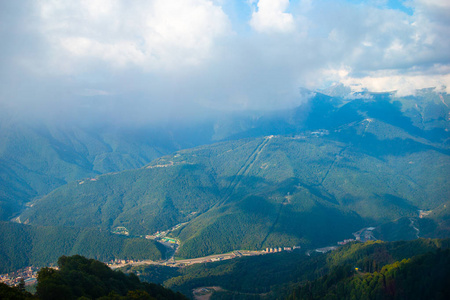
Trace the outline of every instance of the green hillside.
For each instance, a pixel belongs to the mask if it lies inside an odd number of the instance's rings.
[[[108,261],[116,258],[121,259],[132,259],[137,260],[148,259],[157,260],[163,258],[165,254],[165,247],[160,244],[153,241],[140,238],[131,238],[117,235],[91,228],[77,228],[38,226],[32,226],[12,223],[0,222],[0,273],[4,273],[16,270],[30,265],[39,266],[45,266],[51,263],[55,263],[59,256],[78,254],[104,261]]]
[[[392,264],[386,265],[380,270],[372,272],[362,272],[358,270],[353,266],[349,264],[340,266],[333,269],[328,274],[317,280],[303,284],[300,288],[295,289],[288,299],[401,299],[447,299],[450,294],[450,249],[442,251],[432,252],[397,261]]]
[[[427,237],[448,236],[445,227],[447,217],[440,221],[430,215],[419,220],[419,211],[434,211],[443,205],[450,195],[448,171],[450,166],[449,133],[439,120],[448,113],[448,108],[439,96],[427,98],[431,92],[424,91],[423,106],[437,105],[441,113],[433,115],[426,110],[408,106],[408,99],[395,98],[390,94],[369,94],[360,99],[350,100],[318,94],[310,101],[294,110],[265,116],[243,126],[239,133],[228,137],[228,141],[181,151],[155,160],[143,168],[74,181],[61,187],[35,202],[17,218],[18,222],[35,225],[58,226],[93,227],[109,231],[118,226],[125,226],[133,235],[145,235],[168,229],[180,223],[188,223],[171,233],[182,241],[177,256],[187,258],[225,252],[236,249],[263,249],[270,247],[301,245],[305,247],[317,247],[335,243],[340,240],[353,237],[352,233],[369,226],[379,227],[373,232],[386,239]],[[427,127],[417,127],[408,113],[415,109],[423,117]],[[389,234],[389,226],[397,228],[398,234]],[[420,235],[415,231],[417,226],[422,226]],[[448,102],[448,95],[441,96]]]
[[[260,299],[262,295],[266,299],[279,299],[287,297],[294,289],[313,284],[315,280],[330,280],[340,270],[347,270],[350,265],[349,276],[356,266],[364,274],[379,274],[383,269],[406,259],[429,253],[444,253],[445,249],[448,257],[449,240],[437,240],[418,239],[411,241],[354,243],[345,245],[334,251],[324,254],[313,252],[308,256],[303,250],[299,250],[258,256],[236,258],[232,260],[193,265],[181,268],[176,268],[153,266],[142,266],[125,269],[137,273],[142,280],[162,283],[167,287],[190,296],[194,288],[217,286],[222,288],[223,292],[213,292],[213,299]],[[445,266],[435,263],[430,267],[448,271]],[[430,274],[428,280],[434,280],[438,275]]]
[[[210,134],[196,128],[177,128],[173,130],[167,126],[151,125],[134,125],[100,124],[92,120],[78,123],[49,120],[45,121],[16,119],[5,112],[0,112],[0,220],[6,220],[23,209],[25,204],[35,198],[46,194],[58,187],[72,181],[88,177],[94,177],[105,173],[116,172],[141,167],[156,158],[182,148],[191,147],[210,142]]]
[[[6,220],[21,210],[27,202],[48,193],[57,187],[71,181],[106,173],[141,167],[153,159],[180,149],[187,148],[222,140],[234,140],[272,135],[294,135],[310,130],[325,129],[331,132],[359,122],[361,130],[366,131],[367,120],[381,120],[380,124],[371,123],[365,136],[372,134],[377,138],[407,138],[415,141],[420,138],[419,145],[412,143],[411,147],[423,147],[422,143],[429,141],[448,148],[450,144],[450,129],[449,114],[450,96],[446,94],[438,94],[432,89],[417,91],[417,96],[398,98],[388,93],[382,94],[364,93],[357,95],[331,92],[315,93],[314,97],[296,108],[273,112],[247,112],[218,114],[209,119],[187,124],[183,123],[127,125],[117,125],[113,121],[101,123],[88,118],[81,122],[49,120],[43,121],[18,119],[4,111],[0,112],[0,197],[0,219]],[[354,132],[341,136],[348,142],[353,142]],[[381,150],[392,148],[391,143],[378,144]],[[380,149],[371,149],[376,143],[372,142],[366,148],[373,151]]]
[[[445,175],[450,165],[450,156],[430,146],[396,155],[390,153],[383,156],[366,153],[356,146],[335,140],[331,137],[318,137],[306,135],[302,136],[273,137],[238,140],[178,152],[174,155],[161,158],[140,169],[115,174],[99,176],[96,181],[73,182],[54,191],[37,202],[28,210],[20,216],[20,221],[31,224],[96,227],[109,230],[116,226],[124,226],[134,234],[148,234],[169,228],[178,223],[191,221],[175,233],[183,242],[178,254],[182,257],[193,257],[239,249],[260,249],[273,246],[290,246],[298,244],[305,246],[317,246],[351,237],[351,233],[365,226],[376,225],[403,217],[416,217],[419,209],[429,210],[439,206],[449,193],[449,179]]]

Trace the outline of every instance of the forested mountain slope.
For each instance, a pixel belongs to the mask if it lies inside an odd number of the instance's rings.
[[[181,257],[193,257],[239,249],[261,249],[274,246],[318,246],[352,237],[352,233],[366,226],[376,226],[402,218],[418,217],[419,210],[434,210],[444,203],[450,194],[448,134],[446,126],[417,127],[404,111],[404,106],[387,94],[377,94],[368,99],[358,99],[350,101],[319,95],[309,105],[308,117],[300,116],[301,110],[291,112],[291,119],[284,117],[283,126],[273,127],[272,133],[294,131],[289,134],[239,139],[182,151],[158,159],[143,168],[71,183],[56,190],[35,203],[20,216],[20,221],[29,224],[97,227],[109,230],[117,226],[124,226],[134,234],[148,234],[169,228],[178,223],[190,222],[174,233],[183,241],[178,253]],[[244,137],[256,131],[242,131]],[[293,127],[288,130],[288,119]]]
[[[25,119],[11,115],[6,111],[0,112],[0,203],[0,218],[6,220],[24,208],[24,204],[49,192],[57,187],[74,180],[140,167],[156,158],[174,151],[222,140],[235,140],[244,138],[277,135],[295,134],[309,130],[313,131],[320,129],[336,130],[340,126],[373,118],[402,129],[411,136],[419,137],[447,147],[450,140],[449,131],[450,127],[449,116],[450,96],[436,93],[431,89],[418,91],[417,96],[397,98],[392,94],[381,94],[365,93],[359,94],[333,93],[329,91],[317,92],[307,101],[296,108],[273,112],[211,113],[211,117],[194,122],[178,122],[172,121],[160,124],[118,123],[113,120],[97,120],[88,114],[78,121],[50,119],[42,120],[30,118]]]
[[[98,259],[102,261],[108,261],[116,258],[121,259],[131,259],[136,260],[149,259],[156,260],[164,258],[166,250],[164,246],[151,240],[121,236],[91,228],[67,228],[56,226],[32,226],[7,222],[0,222],[0,274],[5,273],[29,266],[46,266],[57,261],[58,257],[62,255],[68,255],[79,254]]]
[[[39,121],[18,121],[1,115],[0,125],[0,219],[6,219],[21,209],[24,204],[35,197],[44,195],[59,186],[77,179],[96,176],[100,174],[125,170],[139,167],[160,156],[179,149],[170,138],[165,139],[151,130],[140,132],[139,128],[131,129],[122,129],[109,126],[79,126],[75,124],[54,123]]]
[[[25,204],[48,193],[58,187],[74,180],[97,176],[101,174],[139,168],[157,158],[180,149],[190,148],[200,145],[211,143],[214,133],[214,124],[209,120],[202,120],[193,123],[185,122],[178,122],[156,124],[152,123],[117,123],[113,120],[101,120],[85,118],[76,121],[29,119],[11,116],[7,111],[0,111],[0,220],[7,220],[22,210]],[[221,136],[227,136],[226,131],[222,130]]]
[[[383,269],[389,268],[393,265],[399,265],[402,260],[407,259],[412,261],[424,254],[434,256],[440,253],[445,255],[441,256],[444,260],[448,260],[450,256],[448,249],[450,245],[448,239],[444,240],[417,239],[412,241],[351,243],[327,253],[310,252],[308,256],[303,250],[248,257],[243,257],[225,261],[194,265],[181,268],[176,268],[156,266],[139,266],[125,269],[137,273],[142,280],[161,283],[186,295],[191,295],[193,290],[203,287],[221,287],[213,293],[212,299],[282,299],[295,292],[295,297],[299,298],[298,287],[307,291],[308,287],[316,287],[315,295],[324,295],[331,291],[336,291],[334,284],[342,280],[358,280],[360,288],[365,289],[365,293],[355,290],[357,299],[371,299],[363,296],[372,293],[374,289],[366,289],[369,279],[379,278]],[[409,280],[417,280],[416,275],[434,283],[441,288],[446,288],[442,285],[443,273],[449,274],[448,265],[437,262],[426,266],[429,271],[433,268],[442,272],[428,273],[426,277],[420,272],[414,272],[406,274]],[[415,264],[413,268],[421,268],[424,264]],[[430,290],[426,284],[422,290]],[[303,293],[303,299],[309,299]],[[412,285],[408,290],[413,290]],[[339,299],[345,298],[340,295]]]
[[[448,299],[450,292],[450,249],[441,251],[431,252],[398,261],[392,264],[386,265],[381,269],[377,271],[367,272],[362,272],[349,264],[336,267],[323,277],[312,282],[308,282],[300,287],[294,290],[288,298],[290,300],[301,299],[377,299]]]

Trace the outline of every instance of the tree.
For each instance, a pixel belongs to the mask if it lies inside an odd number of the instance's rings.
[[[21,278],[17,287],[18,287],[19,290],[23,292],[24,290],[25,292],[25,280],[22,278]]]

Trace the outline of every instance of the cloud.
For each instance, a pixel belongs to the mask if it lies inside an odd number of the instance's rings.
[[[249,23],[256,31],[261,32],[288,32],[294,30],[294,19],[291,13],[285,13],[285,12],[289,5],[289,0],[259,0],[257,4],[257,10],[253,12],[252,17]]]
[[[211,1],[197,0],[171,1],[160,0],[148,1],[133,1],[133,5],[126,1],[116,1],[92,0],[88,1],[72,1],[68,4],[60,2],[48,1],[42,2],[39,7],[41,19],[40,29],[55,53],[63,53],[60,61],[55,62],[58,67],[68,71],[76,69],[80,61],[96,59],[114,67],[137,66],[145,70],[169,70],[187,66],[201,64],[210,57],[215,39],[230,33],[230,25],[228,19],[220,7],[216,6]]]
[[[274,1],[261,0],[252,4],[255,10],[251,11],[247,2],[235,0],[231,2],[202,0],[155,0],[32,1],[19,1],[0,1],[0,38],[3,42],[0,47],[0,104],[37,114],[64,114],[87,115],[87,109],[104,115],[98,118],[157,120],[184,117],[198,118],[214,110],[275,109],[298,105],[304,99],[299,93],[300,86],[315,89],[340,81],[352,85],[354,89],[395,90],[402,94],[413,93],[415,88],[433,86],[450,86],[450,38],[449,6],[440,1],[413,0],[404,3],[410,6],[412,14],[375,2],[330,1],[326,0]]]
[[[394,70],[386,70],[374,71],[364,76],[358,77],[351,76],[351,70],[345,68],[332,70],[330,69],[323,70],[321,76],[319,76],[322,80],[326,78],[330,82],[338,82],[350,87],[353,92],[361,92],[367,90],[374,92],[395,92],[398,97],[402,96],[415,95],[417,90],[426,88],[435,87],[437,92],[450,93],[450,66],[435,65],[432,71],[415,71],[411,70],[405,74],[400,74]],[[316,86],[317,83],[312,83],[311,87]]]
[[[322,55],[327,64],[321,67],[317,64],[305,81],[305,85],[312,88],[334,82],[344,81],[356,87],[379,91],[390,91],[397,90],[399,95],[414,94],[416,89],[435,86],[444,91],[449,89],[441,89],[442,86],[449,86],[450,54],[446,49],[450,49],[450,39],[444,38],[450,31],[450,15],[444,4],[438,11],[435,6],[424,1],[410,2],[414,9],[414,15],[409,15],[400,10],[381,8],[376,6],[362,5],[353,7],[336,3],[327,3],[327,8],[317,2],[312,14],[308,16],[312,24],[318,24],[320,18],[324,21],[319,27],[320,31],[313,32],[318,36],[328,34],[326,39],[321,38],[315,39],[321,44],[316,47],[317,51],[328,50],[328,56]],[[314,33],[310,30],[309,37]]]
[[[100,96],[109,96],[113,94],[107,91],[92,89],[84,89],[80,91],[79,90],[78,95],[79,95],[87,97]]]

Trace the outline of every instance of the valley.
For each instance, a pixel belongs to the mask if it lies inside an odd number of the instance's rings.
[[[415,124],[394,100],[378,94],[371,100],[357,99],[349,102],[319,94],[306,105],[310,111],[308,115],[297,115],[304,107],[287,112],[284,119],[277,115],[277,126],[270,129],[271,116],[248,123],[238,134],[221,132],[226,139],[219,141],[211,140],[211,131],[201,139],[207,143],[160,154],[135,168],[115,169],[106,172],[76,173],[73,179],[26,203],[19,215],[13,215],[13,222],[0,222],[1,269],[6,272],[30,266],[46,266],[65,254],[82,254],[107,262],[112,269],[141,270],[151,268],[164,271],[160,275],[200,270],[212,264],[234,265],[244,261],[253,262],[271,261],[275,270],[283,264],[295,264],[317,259],[317,255],[329,255],[356,242],[410,240],[421,238],[446,238],[450,235],[447,202],[450,192],[448,172],[450,165],[449,134],[436,121],[432,126],[426,113],[421,113],[423,120]],[[267,293],[267,289],[237,290],[208,279],[205,283],[194,283],[191,288],[218,287],[222,290],[199,290],[199,296],[222,294],[249,297]],[[176,286],[176,275],[164,280],[166,286]],[[246,272],[252,272],[252,267],[241,267]],[[316,122],[319,115],[324,116],[321,122]],[[440,104],[443,111],[449,108]]]
[[[261,249],[283,243],[317,246],[348,237],[348,232],[354,232],[365,224],[364,218],[375,218],[379,220],[366,225],[377,225],[386,220],[407,216],[415,216],[419,207],[428,207],[442,195],[448,194],[448,183],[437,173],[410,174],[396,171],[408,167],[411,160],[425,169],[425,161],[420,160],[418,153],[429,154],[442,161],[442,169],[448,168],[450,160],[448,155],[428,151],[412,153],[400,158],[389,156],[388,160],[358,152],[357,148],[332,139],[332,134],[326,137],[312,137],[296,140],[281,136],[274,136],[226,142],[179,152],[172,156],[164,157],[141,169],[100,176],[96,180],[82,185],[70,184],[57,190],[35,203],[20,218],[31,224],[52,225],[56,219],[59,224],[93,226],[108,230],[111,226],[126,226],[132,235],[143,235],[148,231],[154,232],[191,220],[186,225],[173,231],[173,235],[181,241],[179,253],[182,257],[193,242],[198,252],[200,244],[210,240],[216,245],[224,245],[214,250],[207,250],[207,243],[200,252],[194,254],[190,249],[191,257],[199,257],[245,247],[254,250]],[[293,216],[308,208],[330,214],[330,223],[322,227],[322,234],[313,235],[308,232],[318,232],[313,228],[303,232],[309,238],[301,243],[302,235],[288,234],[278,231],[296,227],[316,226],[314,219],[307,221]],[[215,236],[208,237],[210,229],[224,230],[230,216],[247,228],[236,229],[229,241],[239,242],[248,234],[252,235],[252,244],[242,244],[231,247]],[[49,205],[58,205],[64,203],[64,208],[47,216]],[[347,215],[341,223],[332,220],[341,214]],[[417,182],[429,182],[427,190],[421,189]],[[77,207],[92,207],[81,214],[77,214]],[[173,162],[163,168],[152,168],[168,161]],[[167,225],[161,226],[160,219],[161,213],[168,216],[163,220]],[[143,210],[148,205],[154,206],[156,211]],[[252,232],[262,225],[258,231],[259,239]],[[381,202],[383,195],[391,201]],[[264,219],[255,219],[256,223],[249,220],[256,217]],[[133,202],[122,202],[128,198]],[[110,220],[108,224],[102,220]]]
[[[365,243],[354,242],[338,247],[333,251],[325,251],[329,249],[319,249],[307,255],[302,251],[283,252],[263,255],[236,258],[232,260],[220,261],[187,266],[179,268],[156,266],[143,266],[127,267],[122,270],[136,272],[141,279],[162,283],[172,289],[180,291],[191,297],[198,295],[211,293],[216,296],[243,298],[247,295],[263,295],[267,299],[276,299],[280,297],[287,297],[292,291],[294,287],[302,287],[304,282],[311,282],[322,277],[326,279],[326,275],[348,265],[352,271],[356,266],[360,274],[375,275],[387,265],[396,263],[406,258],[434,253],[442,253],[449,247],[448,240],[432,240],[421,239],[409,241],[392,242],[370,241]],[[212,291],[207,287],[218,287],[221,291]],[[444,267],[435,265],[438,268]]]
[[[169,259],[161,261],[143,260],[130,262],[108,263],[108,267],[109,266],[113,269],[127,267],[153,265],[175,267],[181,267],[212,262],[228,260],[240,257],[247,256],[252,256],[261,255],[269,253],[264,250],[260,251],[239,250],[235,250],[235,251],[227,253],[211,255],[203,257],[199,257],[190,259],[174,259],[174,257],[170,257]]]
[[[0,300],[424,300],[450,300],[450,0],[378,0],[374,1],[326,0],[144,0],[0,1]]]

